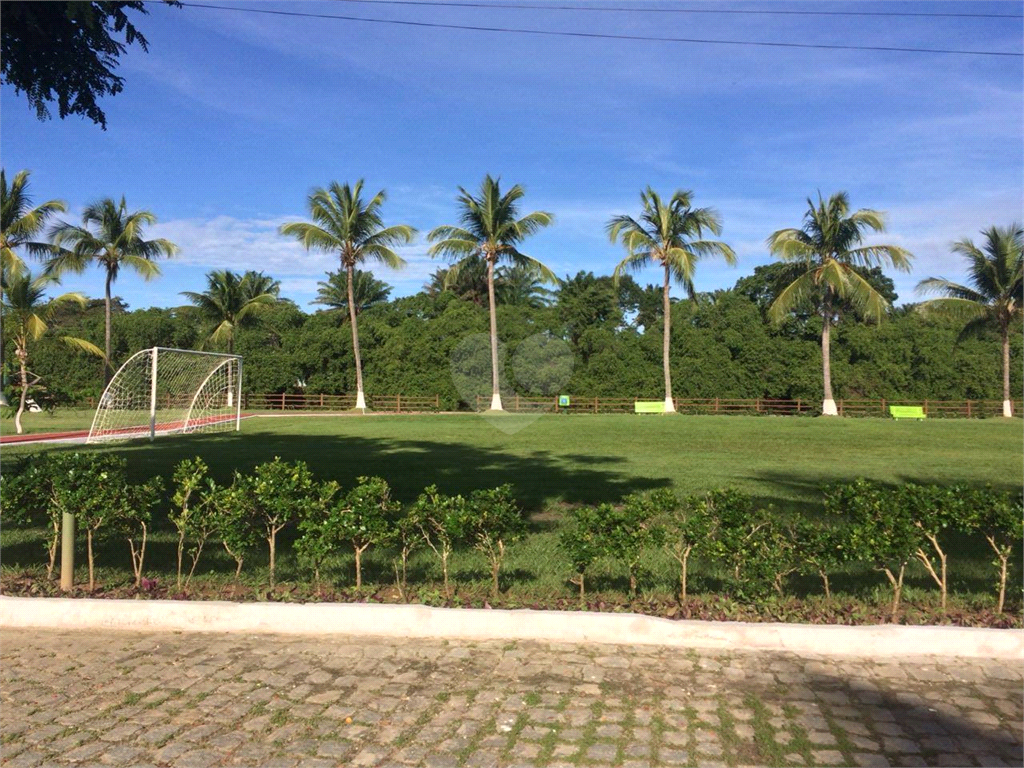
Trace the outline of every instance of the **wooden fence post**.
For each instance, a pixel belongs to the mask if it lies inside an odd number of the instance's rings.
[[[717,396],[715,399],[715,413],[718,414],[719,412],[720,404],[719,399]]]
[[[435,409],[439,411],[439,394],[435,394]]]
[[[886,413],[886,403],[885,398],[881,398],[881,415],[884,417]]]
[[[923,411],[926,416],[928,413],[928,400],[926,399],[924,400]]]
[[[283,411],[285,408],[285,394],[283,391],[281,394],[281,410]]]
[[[594,412],[596,415],[599,411],[599,402],[598,397],[594,397]]]
[[[966,404],[966,412],[967,418],[971,418],[972,414],[971,401],[967,399]]]

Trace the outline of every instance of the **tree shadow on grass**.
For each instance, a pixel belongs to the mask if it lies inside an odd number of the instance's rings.
[[[526,511],[535,511],[552,502],[581,503],[617,502],[627,494],[671,485],[671,478],[633,477],[619,470],[615,461],[602,457],[570,456],[540,450],[524,454],[495,448],[441,441],[321,435],[255,434],[232,433],[202,436],[178,436],[173,440],[105,446],[96,449],[61,445],[50,449],[63,451],[104,450],[126,457],[133,480],[142,480],[159,474],[168,480],[177,462],[199,455],[209,465],[211,475],[220,483],[230,483],[233,470],[248,472],[256,465],[279,457],[287,461],[304,460],[319,480],[336,480],[344,487],[352,487],[360,476],[381,476],[390,483],[395,500],[405,503],[413,502],[424,488],[435,483],[442,493],[462,494],[507,483],[512,485],[514,497]]]

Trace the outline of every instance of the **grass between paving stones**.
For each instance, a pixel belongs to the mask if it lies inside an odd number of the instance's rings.
[[[172,437],[97,448],[123,455],[135,480],[161,473],[166,479],[180,459],[201,454],[220,482],[274,456],[307,461],[319,477],[351,483],[357,475],[376,474],[388,479],[398,500],[409,503],[430,482],[449,494],[509,482],[531,520],[529,537],[511,546],[502,570],[502,597],[489,601],[486,563],[480,554],[464,548],[453,556],[454,599],[443,596],[437,562],[426,549],[413,554],[408,601],[430,605],[573,609],[581,607],[557,541],[566,510],[575,504],[619,500],[627,492],[669,486],[681,494],[732,485],[775,507],[779,515],[821,515],[821,486],[861,476],[884,482],[990,483],[999,488],[1021,487],[1019,422],[938,420],[909,424],[873,419],[789,419],[778,417],[729,417],[544,416],[507,435],[474,415],[256,419],[244,422],[242,433]],[[675,600],[677,565],[664,551],[650,550],[644,558],[640,598],[627,601],[625,572],[614,561],[599,561],[588,578],[588,610],[635,611],[676,618],[865,624],[886,622],[890,592],[883,575],[853,563],[831,576],[836,598],[825,601],[817,577],[791,577],[786,596],[744,605],[729,597],[727,573],[696,553],[689,568],[692,599],[682,606]],[[364,590],[353,590],[353,555],[343,551],[324,567],[324,589],[316,591],[290,551],[295,529],[286,529],[279,544],[278,589],[268,592],[267,554],[261,549],[246,561],[240,583],[233,582],[233,563],[217,542],[207,543],[192,587],[185,594],[174,586],[176,536],[165,517],[166,508],[157,517],[147,551],[146,576],[157,583],[142,598],[397,602],[390,551],[370,549],[364,557]],[[903,623],[944,623],[984,626],[1020,626],[1021,590],[1011,590],[1007,615],[995,616],[992,555],[983,539],[953,539],[949,548],[951,599],[947,612],[939,611],[937,590],[916,560],[908,567]],[[45,529],[2,526],[0,586],[9,595],[56,595],[43,570]],[[99,596],[135,598],[126,543],[108,539],[97,549]],[[5,447],[4,460],[39,450],[94,450],[81,447]],[[84,541],[79,544],[77,582],[85,582]],[[1021,558],[1015,557],[1011,585],[1021,581]]]

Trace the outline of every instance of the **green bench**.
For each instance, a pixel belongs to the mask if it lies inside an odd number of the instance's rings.
[[[906,406],[890,405],[889,410],[890,414],[893,419],[911,419],[922,420],[927,417],[922,406]]]
[[[635,401],[634,407],[635,413],[665,413],[665,401]]]

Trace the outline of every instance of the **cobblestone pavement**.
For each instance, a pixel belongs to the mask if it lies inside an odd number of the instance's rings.
[[[12,767],[68,764],[188,766],[560,765],[661,766],[706,765],[1022,765],[1022,672],[1020,663],[977,660],[852,661],[782,654],[705,652],[649,647],[272,636],[4,630],[0,658],[0,765]]]

